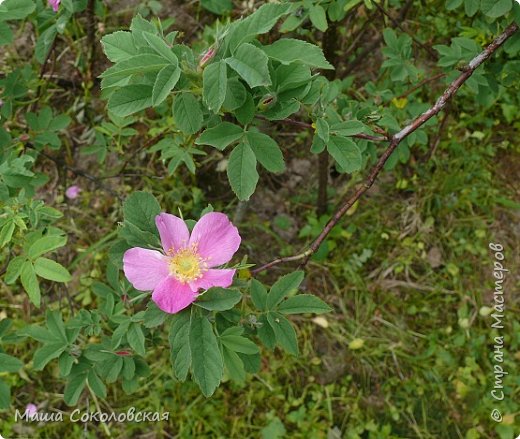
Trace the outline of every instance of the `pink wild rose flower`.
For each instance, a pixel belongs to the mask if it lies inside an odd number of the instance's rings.
[[[61,0],[48,0],[48,4],[53,8],[54,12],[56,12],[58,11]]]
[[[220,269],[214,268],[229,262],[240,246],[241,240],[238,230],[230,221],[227,216],[221,213],[206,213],[195,225],[191,234],[183,220],[171,214],[162,213],[155,218],[164,252],[135,247],[126,251],[123,258],[123,267],[125,275],[136,289],[142,291],[153,291],[152,299],[161,310],[168,313],[176,313],[190,305],[197,298],[199,290],[214,287],[229,287],[232,283],[236,269]]]
[[[37,406],[35,404],[31,403],[29,403],[26,407],[25,412],[28,416],[29,418],[33,417],[37,414],[38,410]]]

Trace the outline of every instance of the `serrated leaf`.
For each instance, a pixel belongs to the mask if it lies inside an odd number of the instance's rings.
[[[215,113],[218,113],[226,98],[227,82],[227,65],[223,60],[209,65],[204,69],[203,76],[203,99],[209,109]]]
[[[309,10],[309,17],[313,25],[319,30],[323,32],[327,30],[328,26],[327,19],[325,11],[323,7],[319,5],[313,5]]]
[[[266,311],[267,295],[267,291],[265,287],[260,282],[255,279],[252,279],[251,284],[251,298],[255,307],[260,311]]]
[[[483,13],[487,16],[493,18],[497,18],[502,16],[508,13],[512,9],[513,5],[512,0],[481,0],[481,4],[480,8]]]
[[[23,265],[26,260],[24,256],[17,256],[9,262],[5,276],[5,281],[8,285],[14,283],[19,276],[20,276]]]
[[[201,129],[203,121],[203,114],[198,101],[192,93],[181,93],[175,97],[173,105],[173,114],[176,124],[183,133],[190,134],[194,134]]]
[[[105,36],[100,40],[105,54],[109,60],[115,63],[116,62],[122,61],[138,54],[139,52],[134,43],[134,40],[131,32],[125,31],[117,31]]]
[[[292,325],[282,314],[270,312],[267,315],[267,319],[275,335],[277,343],[287,352],[293,355],[298,355],[299,352],[296,333]]]
[[[23,19],[35,10],[35,5],[34,1],[30,0],[6,0],[1,3],[2,11],[0,14],[0,21],[17,20],[21,20]]]
[[[241,300],[242,294],[237,290],[214,287],[198,297],[194,304],[202,308],[212,311],[223,311],[231,309]]]
[[[86,379],[87,377],[85,373],[70,375],[64,391],[64,400],[67,405],[72,406],[76,405],[86,384]]]
[[[362,165],[362,157],[359,149],[355,142],[347,138],[336,136],[331,136],[327,145],[327,149],[338,164],[345,172],[351,173],[360,170]]]
[[[259,86],[267,86],[271,84],[271,80],[268,67],[268,59],[265,53],[261,50],[249,43],[244,43],[238,48],[233,57],[228,58],[225,60],[229,66],[241,76],[251,88]]]
[[[170,330],[169,339],[171,350],[171,358],[170,358],[176,378],[180,381],[185,381],[192,362],[189,337],[190,331],[190,310],[186,310],[174,315],[173,322]]]
[[[159,71],[171,63],[163,57],[158,55],[145,53],[137,55],[119,62],[102,73],[100,77],[105,79],[112,78],[124,78],[136,74]]]
[[[301,40],[287,38],[283,38],[270,45],[262,47],[262,49],[269,57],[278,61],[284,64],[289,64],[295,62],[307,65],[310,67],[325,69],[335,69],[326,59],[321,49],[317,46]]]
[[[10,386],[0,379],[0,409],[8,409],[10,405],[11,391]]]
[[[223,356],[224,364],[228,373],[229,378],[234,381],[239,383],[243,383],[245,381],[246,375],[243,361],[242,360],[237,353],[230,349],[226,346],[223,346],[222,352]]]
[[[181,71],[179,67],[175,65],[171,65],[163,68],[158,74],[155,81],[152,92],[152,103],[154,107],[160,104],[166,99],[177,83],[181,75]]]
[[[47,253],[56,249],[62,247],[66,244],[67,240],[67,236],[44,236],[35,241],[28,249],[28,255],[30,259],[35,259],[43,254]]]
[[[0,353],[0,372],[16,372],[24,365],[21,361],[14,357],[3,353]]]
[[[97,375],[93,369],[91,369],[88,373],[87,377],[87,381],[90,388],[91,388],[95,395],[101,398],[106,398],[107,393],[105,385]]]
[[[64,350],[66,349],[67,345],[62,342],[54,342],[50,343],[47,343],[35,351],[33,359],[33,366],[35,370],[43,370],[46,365],[53,359],[59,357]]]
[[[230,156],[227,169],[227,173],[229,181],[234,192],[240,200],[248,200],[255,190],[259,177],[256,167],[256,158],[254,153],[249,145],[242,142],[235,147]]]
[[[223,334],[220,338],[223,345],[235,352],[243,353],[248,355],[255,354],[259,352],[258,346],[254,342],[247,338],[239,335],[227,335]]]
[[[142,191],[132,192],[123,203],[123,211],[125,220],[139,228],[140,230],[152,233],[156,235],[158,234],[155,222],[155,217],[161,213],[161,208],[156,198],[150,193]]]
[[[329,125],[326,120],[322,118],[318,118],[316,121],[316,133],[326,144],[329,140]]]
[[[127,336],[127,340],[130,347],[136,352],[143,357],[146,353],[145,346],[145,338],[140,324],[136,323],[131,323],[128,329]]]
[[[192,358],[192,368],[194,381],[198,384],[204,396],[208,397],[212,395],[220,383],[223,371],[223,361],[216,337],[213,331],[213,327],[206,317],[197,316],[192,318],[191,322],[189,339]]]
[[[110,97],[108,103],[108,109],[117,116],[124,117],[143,110],[151,106],[152,102],[153,86],[142,84],[134,84],[122,87],[114,92]]]
[[[197,139],[195,143],[199,145],[210,145],[222,151],[230,144],[240,139],[244,134],[243,129],[237,125],[227,122],[221,122],[221,123],[211,128],[206,129]]]
[[[57,282],[69,282],[72,278],[70,274],[67,269],[60,264],[50,259],[42,257],[38,257],[34,263],[34,269],[37,275],[45,279]]]
[[[281,301],[285,297],[290,293],[298,289],[299,286],[304,279],[304,275],[303,271],[296,271],[283,276],[274,283],[269,292],[267,296],[266,307],[270,310],[274,309]]]
[[[256,158],[264,168],[271,172],[281,172],[285,170],[285,164],[282,152],[276,141],[269,136],[262,133],[250,131],[246,133],[246,137],[247,141],[255,155]]]
[[[22,266],[20,276],[22,285],[27,293],[31,301],[36,307],[40,307],[41,296],[39,284],[38,280],[35,273],[33,265],[30,261],[25,261]]]
[[[301,294],[291,297],[281,302],[277,309],[280,313],[287,314],[294,314],[311,313],[320,314],[328,312],[332,310],[328,305],[316,296],[308,294]]]
[[[170,63],[176,67],[178,66],[178,60],[177,56],[173,53],[171,49],[164,40],[160,37],[152,33],[144,31],[142,34],[144,38],[147,42],[150,48],[156,52],[159,55],[170,62]]]

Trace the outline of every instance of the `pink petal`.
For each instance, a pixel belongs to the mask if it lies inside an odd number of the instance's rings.
[[[152,299],[160,309],[167,313],[176,313],[190,305],[196,298],[197,294],[192,291],[190,285],[179,282],[174,277],[168,276],[159,283],[154,290],[152,295]]]
[[[123,269],[126,277],[137,290],[146,291],[152,291],[163,279],[169,275],[168,262],[168,258],[157,251],[135,247],[126,251],[123,257]]]
[[[207,260],[208,267],[213,267],[221,265],[230,261],[234,254],[239,248],[241,240],[238,230],[229,220],[225,214],[212,212],[204,215],[195,225],[190,238],[190,245],[198,243],[198,254]]]
[[[205,272],[201,278],[190,283],[192,290],[197,291],[200,289],[206,290],[212,287],[220,287],[227,288],[232,284],[234,275],[236,271],[235,269],[210,269]]]
[[[187,246],[189,239],[189,231],[184,221],[176,216],[166,213],[158,214],[155,219],[156,225],[159,231],[163,248],[166,254],[171,249],[177,250]]]

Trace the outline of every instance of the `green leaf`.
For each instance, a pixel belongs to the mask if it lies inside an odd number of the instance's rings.
[[[266,307],[270,310],[274,309],[281,301],[285,297],[290,293],[298,289],[299,286],[304,279],[304,275],[303,271],[296,271],[283,276],[279,279],[273,284],[267,297]]]
[[[136,323],[132,323],[129,327],[127,334],[127,340],[130,347],[136,352],[143,357],[146,353],[145,348],[145,338],[140,324]]]
[[[449,11],[453,10],[457,8],[462,4],[463,0],[447,0],[445,6],[448,11]]]
[[[493,18],[497,18],[502,16],[508,13],[512,9],[513,5],[512,0],[481,0],[481,4],[480,8],[483,13],[489,17]]]
[[[170,358],[175,376],[180,382],[185,381],[192,361],[191,357],[190,342],[190,314],[191,310],[186,310],[174,315],[172,324],[169,335],[169,341],[171,349],[171,358]]]
[[[57,282],[69,282],[72,278],[70,274],[67,269],[60,264],[50,259],[42,257],[36,259],[34,265],[34,269],[37,275],[45,279]]]
[[[2,353],[0,353],[0,372],[15,372],[19,370],[23,365],[21,361],[16,358],[6,354]]]
[[[207,397],[211,396],[219,385],[223,371],[223,361],[216,337],[211,324],[206,317],[197,316],[192,318],[191,322],[189,339],[192,358],[192,368],[194,381],[198,384],[203,394]]]
[[[260,282],[255,279],[252,279],[251,284],[251,298],[255,307],[260,311],[264,311],[267,310],[266,304],[267,302],[267,291],[265,287]]]
[[[195,143],[199,145],[210,145],[222,151],[230,144],[240,139],[244,135],[243,128],[229,122],[221,122],[221,123],[211,128],[205,130],[197,139]]]
[[[316,296],[308,294],[301,294],[287,299],[278,306],[278,312],[285,314],[292,314],[313,313],[320,314],[328,312],[332,310],[328,305]]]
[[[136,368],[134,359],[130,357],[123,357],[123,365],[122,372],[123,376],[126,380],[130,380],[134,378],[135,374],[135,370]]]
[[[287,352],[293,355],[298,355],[299,351],[297,341],[296,333],[292,325],[282,314],[270,312],[267,315],[267,319],[275,335],[277,343]]]
[[[87,377],[87,381],[90,388],[91,388],[95,395],[101,398],[106,398],[107,393],[105,385],[97,375],[93,369],[91,369],[88,373]]]
[[[150,193],[142,191],[132,192],[123,203],[123,211],[125,220],[139,228],[140,230],[152,233],[156,235],[158,233],[155,222],[155,217],[161,213],[161,208],[156,198]]]
[[[35,5],[34,1],[30,0],[6,0],[0,4],[3,12],[0,12],[0,21],[17,20],[22,20],[30,14],[35,10]]]
[[[225,100],[227,87],[227,65],[223,60],[209,65],[204,69],[203,76],[203,99],[209,109],[215,113],[219,112],[221,107]]]
[[[479,9],[480,8],[481,0],[465,0],[464,2],[466,15],[470,17],[474,16]]]
[[[249,145],[242,142],[235,147],[230,156],[227,169],[227,173],[229,181],[234,192],[240,200],[248,200],[255,190],[259,177],[256,167],[256,158],[254,153]]]
[[[0,46],[10,44],[12,43],[14,35],[10,27],[7,23],[0,21]]]
[[[233,5],[232,0],[201,0],[200,2],[201,6],[209,11],[219,15],[232,11]]]
[[[45,236],[35,241],[28,249],[28,256],[33,260],[45,253],[47,253],[56,249],[62,247],[66,244],[67,240],[67,236]]]
[[[142,34],[144,38],[147,42],[149,46],[153,50],[159,55],[170,62],[173,66],[178,67],[178,60],[177,56],[173,53],[171,49],[164,40],[160,37],[152,33],[144,31]]]
[[[33,359],[33,366],[35,370],[43,370],[46,365],[53,359],[59,357],[64,350],[66,349],[67,345],[62,342],[53,342],[51,343],[46,343],[40,348],[35,351]]]
[[[84,372],[79,374],[71,374],[65,388],[64,395],[64,401],[68,406],[72,406],[76,405],[86,384],[87,375]]]
[[[26,260],[24,256],[17,256],[9,262],[5,276],[5,281],[7,284],[11,284],[15,282],[18,277],[20,276],[23,265]]]
[[[183,133],[190,134],[194,134],[201,129],[203,121],[203,114],[199,102],[192,93],[182,93],[175,97],[173,105],[173,114],[176,124]]]
[[[309,17],[313,25],[319,30],[323,32],[327,30],[328,26],[327,19],[325,11],[323,7],[319,5],[315,5],[310,8],[309,13]]]
[[[321,49],[317,46],[301,40],[286,38],[279,40],[272,44],[263,47],[263,51],[271,58],[276,60],[284,64],[289,64],[293,62],[297,62],[312,67],[324,69],[335,69],[326,59]]]
[[[15,223],[13,220],[9,220],[4,224],[0,230],[0,248],[3,248],[6,244],[10,242],[14,231],[15,229]]]
[[[131,32],[123,31],[118,31],[102,37],[101,42],[105,54],[109,60],[115,63],[121,61],[125,60],[139,54],[139,52],[134,43],[134,40]]]
[[[102,73],[100,77],[105,79],[114,78],[118,78],[122,79],[132,75],[158,71],[171,64],[163,57],[153,54],[140,54],[119,62]]]
[[[223,311],[231,309],[241,300],[242,294],[237,290],[220,288],[220,287],[209,288],[209,290],[198,297],[194,304],[202,308],[212,311]]]
[[[316,133],[326,144],[329,140],[329,125],[326,120],[322,118],[318,118],[316,121]]]
[[[337,123],[331,124],[330,129],[331,133],[346,137],[355,135],[361,133],[365,132],[365,125],[358,120],[348,120],[350,121],[345,121]]]
[[[67,338],[63,321],[61,313],[57,310],[52,311],[48,310],[46,314],[47,328],[48,326],[49,331],[53,336],[57,340],[59,340],[66,344],[67,342]]]
[[[224,345],[222,352],[223,356],[224,364],[227,370],[229,378],[234,381],[240,383],[244,383],[246,376],[246,374],[243,361],[237,353],[225,346]]]
[[[244,86],[237,76],[228,80],[225,100],[222,106],[228,111],[233,111],[243,106],[245,103],[249,94],[247,92]]]
[[[11,393],[10,386],[7,384],[2,380],[0,380],[0,409],[7,409],[10,407],[10,403]]]
[[[257,334],[262,343],[268,348],[273,349],[276,344],[276,337],[274,331],[270,325],[267,320],[267,316],[264,314],[257,320],[260,325],[257,330]]]
[[[336,136],[331,136],[328,144],[327,145],[327,149],[339,165],[345,172],[351,173],[361,169],[362,163],[362,158],[361,153],[355,142],[347,138]]]
[[[224,333],[220,338],[223,345],[232,350],[236,352],[247,354],[255,354],[259,352],[258,346],[254,342],[247,338],[239,335],[227,335]]]
[[[154,107],[160,104],[166,99],[177,83],[181,75],[181,71],[179,67],[174,65],[170,65],[163,68],[158,74],[155,81],[152,92],[152,103]]]
[[[245,43],[238,48],[233,57],[226,59],[227,64],[241,76],[251,88],[259,86],[267,86],[271,84],[271,80],[268,67],[268,58],[264,52],[251,44]]]
[[[229,47],[232,52],[242,43],[252,40],[257,35],[269,32],[276,23],[280,17],[288,12],[291,6],[287,4],[281,4],[267,3],[269,4],[264,4],[248,17],[238,22],[237,22],[229,36]]]
[[[61,378],[62,377],[66,377],[70,374],[72,367],[74,363],[74,357],[72,357],[69,353],[65,352],[63,352],[60,356],[58,361],[60,373]]]
[[[168,314],[163,311],[159,308],[151,301],[148,304],[147,308],[143,317],[144,323],[145,328],[153,328],[159,326],[163,324]]]
[[[40,307],[41,294],[38,280],[35,273],[33,265],[30,261],[25,261],[22,266],[21,271],[21,282],[31,301],[36,307]]]
[[[142,110],[151,106],[152,102],[153,86],[142,84],[134,84],[122,87],[114,92],[110,97],[108,104],[108,109],[115,115],[121,117],[127,116]]]
[[[285,170],[285,164],[282,152],[275,140],[269,136],[262,133],[250,131],[246,133],[246,139],[255,155],[256,158],[264,168],[271,172],[281,172]]]

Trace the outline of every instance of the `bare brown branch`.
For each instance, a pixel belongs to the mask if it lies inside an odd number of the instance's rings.
[[[305,251],[297,255],[278,258],[251,271],[255,275],[282,263],[302,260],[303,266],[318,249],[321,244],[335,226],[345,214],[370,188],[383,168],[388,159],[400,143],[404,139],[441,111],[460,88],[471,76],[475,70],[496,52],[519,28],[517,24],[511,24],[506,30],[484,49],[480,54],[473,58],[459,76],[455,79],[438,99],[434,105],[403,128],[391,138],[388,146],[370,172],[364,183],[356,190],[354,194],[343,202],[321,232]]]

